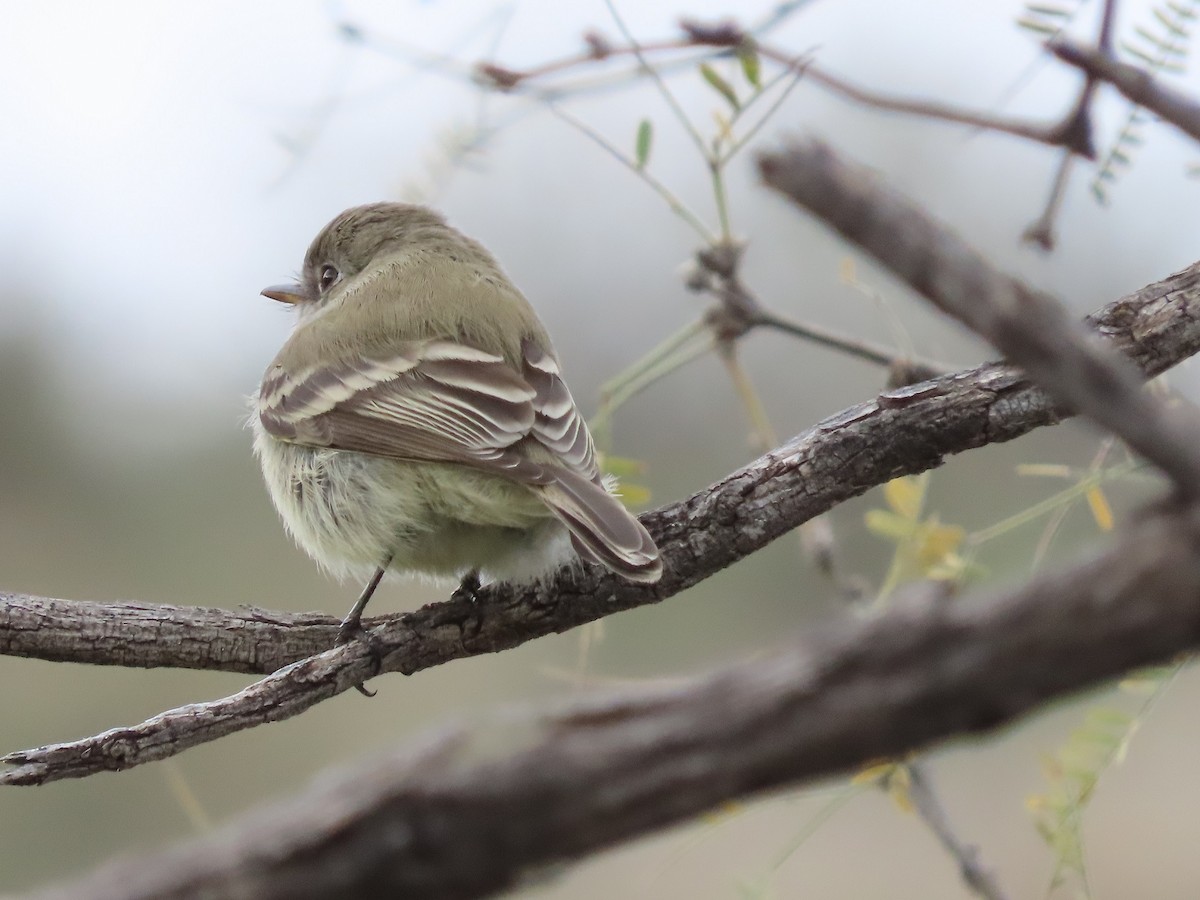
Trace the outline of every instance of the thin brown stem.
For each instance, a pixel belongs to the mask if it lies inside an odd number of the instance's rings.
[[[933,787],[926,761],[907,764],[909,776],[908,794],[918,814],[943,847],[957,863],[961,879],[971,891],[985,900],[1003,900],[1007,896],[999,885],[991,871],[981,862],[979,848],[962,840],[957,834],[941,801]]]

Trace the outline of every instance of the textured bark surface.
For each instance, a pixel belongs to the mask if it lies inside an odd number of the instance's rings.
[[[988,365],[890,392],[827,419],[741,470],[685,500],[641,517],[665,554],[666,572],[661,582],[647,589],[594,569],[565,569],[547,584],[522,589],[501,585],[482,590],[477,602],[450,600],[409,613],[368,620],[375,649],[382,655],[382,671],[411,673],[459,658],[502,650],[630,608],[666,599],[753,552],[811,518],[889,479],[934,468],[949,454],[1018,437],[1036,427],[1057,422],[1063,416],[1046,395],[1008,366]],[[272,670],[274,674],[229,697],[167,711],[144,722],[78,740],[9,754],[0,760],[13,768],[0,774],[0,784],[30,784],[126,768],[164,758],[243,729],[293,716],[377,674],[371,653],[361,641],[331,650],[337,621],[324,616],[126,604],[96,604],[0,594],[0,652],[134,666],[173,665],[252,671]],[[1089,321],[1149,375],[1200,350],[1200,263],[1108,306]]]
[[[597,571],[563,572],[549,588],[519,592],[484,588],[478,607],[448,601],[408,613],[369,619],[389,652],[388,670],[413,672],[458,657],[502,650],[534,637],[571,628],[610,613],[661,600],[727,566],[816,515],[897,475],[917,473],[939,465],[945,456],[1012,439],[1063,418],[1047,395],[1005,365],[986,365],[891,392],[830,417],[755,462],[689,498],[641,517],[668,555],[665,581],[652,591],[602,577]],[[133,667],[175,666],[265,674],[331,647],[339,620],[320,614],[61,600],[0,592],[0,654]],[[1200,351],[1200,262],[1106,306],[1086,321],[1151,377]],[[460,643],[457,621],[467,626]]]

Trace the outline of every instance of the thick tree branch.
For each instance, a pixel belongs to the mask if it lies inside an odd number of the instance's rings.
[[[893,477],[936,467],[946,455],[1019,436],[1036,427],[1059,421],[1063,413],[1010,367],[990,365],[883,394],[821,423],[695,496],[642,517],[664,551],[668,569],[661,583],[650,590],[590,569],[565,569],[547,584],[524,589],[500,585],[483,590],[477,603],[450,601],[370,622],[376,646],[384,653],[382,671],[410,673],[458,658],[507,649],[537,637],[566,630],[616,612],[665,599],[751,553],[805,521]],[[30,784],[124,768],[159,759],[242,729],[295,715],[372,675],[371,657],[361,643],[326,652],[337,625],[333,618],[147,606],[94,605],[11,595],[0,613],[0,651],[132,665],[176,664],[248,671],[297,659],[302,661],[228,698],[168,711],[141,724],[73,742],[12,754],[2,760],[17,767],[0,776],[0,784]],[[1104,308],[1091,325],[1152,375],[1200,349],[1200,263]]]
[[[944,455],[1016,436],[1079,410],[1112,430],[1172,477],[1179,499],[1133,525],[1110,551],[1071,571],[971,602],[916,592],[876,621],[842,623],[782,652],[678,686],[600,697],[549,715],[506,714],[482,729],[455,728],[414,754],[394,755],[223,833],[143,862],[119,864],[47,897],[187,897],[476,896],[511,886],[548,864],[573,858],[704,811],[718,803],[908,751],[949,735],[991,728],[1047,699],[1200,645],[1200,419],[1141,392],[1141,373],[1077,328],[1055,302],[990,268],[979,255],[897,196],[815,142],[760,160],[766,180],[858,243],[933,302],[986,337],[1049,391],[1034,388],[1015,369],[994,365],[896,390],[830,419],[706,490],[644,518],[667,558],[668,577],[648,590],[591,569],[563,569],[546,586],[489,588],[478,603],[451,602],[372,622],[374,641],[325,651],[336,623],[322,616],[120,604],[81,604],[0,594],[0,652],[127,665],[182,665],[275,673],[227,699],[175,709],[138,725],[72,743],[9,755],[0,783],[27,784],[141,764],[247,727],[296,714],[376,673],[371,654],[383,652],[381,670],[411,672],[463,656],[496,651],[679,592],[849,497],[896,476],[937,466]],[[1148,76],[1093,52],[1058,44],[1053,52],[1088,72],[1078,127],[1042,135],[1079,153],[1091,150],[1085,120],[1094,78],[1103,78],[1199,138],[1195,104],[1159,88]],[[1185,287],[1153,299],[1149,316],[1123,333],[1132,351],[1148,333],[1196,336],[1194,266]],[[939,831],[975,890],[999,894],[964,845]],[[1173,349],[1130,354],[1149,372],[1175,359]],[[954,119],[954,110],[903,104],[910,111]]]
[[[49,660],[140,668],[173,667],[265,674],[333,646],[339,621],[321,613],[291,613],[246,607],[232,609],[121,602],[76,601],[0,592],[0,654]]]
[[[478,728],[445,730],[413,751],[393,754],[318,785],[294,801],[260,812],[215,835],[164,853],[110,865],[79,882],[37,896],[78,900],[252,896],[257,898],[378,897],[475,897],[513,886],[555,862],[571,859],[698,814],[722,802],[844,770],[872,759],[895,757],[945,736],[991,729],[1049,699],[1200,646],[1200,509],[1167,510],[1135,524],[1107,551],[1091,561],[1008,592],[948,601],[938,592],[914,592],[877,619],[848,621],[813,633],[790,648],[685,684],[598,696],[548,715],[502,714]]]
[[[676,565],[690,565],[696,581],[765,544],[771,537],[897,475],[917,473],[940,463],[942,456],[1017,437],[1035,428],[1056,423],[1063,416],[1043,393],[1006,366],[990,364],[928,381],[841,412],[717,484],[644,518],[659,539],[671,532],[678,540],[706,530],[747,483],[778,483],[777,493],[799,493],[796,504],[775,510],[761,503],[755,513],[772,526],[764,532],[743,535],[739,548],[716,559],[681,552]],[[265,674],[331,647],[339,620],[321,614],[64,600],[0,592],[0,654],[131,667],[187,667]],[[527,602],[492,603],[493,592],[483,590],[485,614],[466,644],[435,639],[440,619],[467,621],[471,607],[452,603],[436,604],[416,612],[367,620],[372,626],[387,625],[423,635],[424,652],[395,658],[397,671],[414,671],[458,657],[508,648],[498,635],[528,635],[527,639],[570,629],[598,616],[669,596],[679,588],[667,587],[658,594],[624,590],[614,583],[610,600],[582,607],[529,592]],[[1200,351],[1200,267],[1198,263],[1112,303],[1087,319],[1089,325],[1152,377]],[[569,579],[574,595],[597,593],[600,580],[579,576]],[[854,458],[853,481],[843,477],[842,459]]]

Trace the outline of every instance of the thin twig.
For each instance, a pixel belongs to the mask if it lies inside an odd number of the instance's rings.
[[[1070,116],[1060,121],[1038,122],[1001,117],[958,108],[943,103],[897,97],[859,87],[779,48],[758,40],[752,44],[758,53],[791,71],[801,72],[814,82],[860,105],[1004,133],[1051,146],[1063,147],[1074,153],[1091,158],[1095,151],[1074,128]],[[571,55],[522,70],[516,70],[493,64],[480,65],[476,70],[484,80],[504,91],[527,91],[541,79],[624,55],[635,55],[642,70],[655,80],[668,103],[706,159],[710,157],[709,148],[665,84],[659,68],[649,63],[648,55],[680,52],[701,47],[734,48],[752,39],[735,25],[725,23],[715,27],[693,22],[683,22],[685,36],[681,38],[638,43],[625,31],[628,46],[604,45],[602,51]],[[570,85],[556,88],[553,96],[558,99],[578,92]]]
[[[770,91],[776,82],[790,78],[789,82],[754,124],[750,127],[725,150],[718,161],[723,165],[728,163],[756,137],[764,126],[770,121],[799,84],[803,78],[804,70],[801,60],[797,60],[793,67],[781,71],[753,98],[739,112],[743,113],[750,108],[753,102]]]
[[[848,356],[887,368],[893,367],[902,360],[927,372],[926,379],[951,370],[948,364],[928,358],[909,356],[889,347],[868,340],[841,334],[823,327],[790,319],[770,310],[761,309],[755,318],[754,324],[776,330],[835,350]]]
[[[1023,239],[1047,251],[1053,250],[1056,243],[1055,224],[1062,205],[1069,174],[1075,157],[1070,152],[1064,152],[1060,159],[1047,201],[1042,213],[1024,232]]]
[[[981,863],[979,847],[964,842],[958,837],[940,800],[932,786],[926,763],[916,762],[907,764],[909,776],[908,794],[918,814],[958,865],[961,878],[970,890],[986,900],[1003,900],[1006,896],[990,870]]]
[[[634,37],[619,12],[613,0],[604,0],[605,5],[643,70],[654,82],[660,94],[665,100],[704,158],[708,159],[709,153],[705,141],[677,99],[667,86],[660,72],[648,62],[643,48]]]
[[[756,447],[761,452],[766,452],[778,444],[778,438],[767,414],[759,394],[737,356],[737,341],[723,341],[718,344],[718,353],[750,423]]]
[[[602,135],[588,124],[552,103],[546,103],[553,114],[582,133],[624,166],[662,198],[668,204],[669,208],[689,224],[706,243],[712,243],[717,239],[706,224],[693,212],[668,188],[659,180],[650,174],[646,169],[624,154]]]
[[[1117,4],[1116,0],[1105,0],[1102,15],[1100,28],[1097,43],[1098,52],[1106,56],[1112,56],[1113,50],[1113,37],[1115,29],[1116,10]]]
[[[709,352],[715,346],[716,338],[703,319],[688,324],[662,342],[601,387],[601,406],[591,421],[598,447],[607,449],[611,436],[612,419],[616,411],[626,402],[658,381]]]

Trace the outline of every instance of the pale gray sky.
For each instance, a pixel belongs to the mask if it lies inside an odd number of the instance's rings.
[[[413,70],[392,56],[338,40],[335,24],[349,18],[380,39],[474,61],[488,56],[503,11],[512,10],[496,58],[517,66],[573,52],[587,26],[618,34],[602,2],[259,3],[47,2],[6,4],[6,52],[1,56],[0,227],[0,334],[20,331],[31,315],[52,328],[54,359],[71,360],[87,405],[103,407],[120,394],[200,399],[250,387],[286,329],[286,318],[256,291],[293,273],[310,238],[325,221],[345,206],[396,195],[426,170],[446,135],[471,123],[478,94],[460,81]],[[1016,245],[1016,236],[1042,203],[1053,154],[999,137],[863,111],[806,87],[762,139],[800,132],[824,134],[886,174],[1053,291],[1079,285],[1081,270],[1110,270],[1116,250],[1131,260],[1124,289],[1190,261],[1196,251],[1200,183],[1183,178],[1183,166],[1200,154],[1160,128],[1106,213],[1087,200],[1084,176],[1075,178],[1062,250],[1047,261]],[[656,202],[643,187],[572,129],[541,111],[500,137],[436,197],[457,224],[493,247],[550,319],[562,290],[539,283],[539,272],[513,234],[547,246],[550,259],[575,271],[621,249],[604,249],[576,218],[597,214],[645,228],[643,244],[670,233],[676,240],[655,256],[664,284],[676,285],[673,268],[691,250],[687,237],[668,216],[647,222],[638,211]],[[996,101],[1035,56],[1033,41],[1013,25],[1020,3],[868,0],[817,1],[793,19],[777,38],[789,48],[813,48],[824,66],[866,85],[984,107]],[[650,114],[661,127],[652,166],[698,208],[708,208],[704,174],[658,98],[640,88],[573,104],[571,110],[628,147],[638,118]],[[776,4],[691,1],[622,3],[632,29],[644,40],[669,33],[680,12],[709,19],[733,11],[750,23]],[[1048,115],[1059,109],[1073,79],[1047,64],[1008,107]],[[716,105],[692,72],[675,79],[703,129]],[[758,243],[751,257],[786,280],[789,255],[768,259]],[[748,157],[735,174],[760,204]],[[297,161],[282,142],[309,139],[309,151]],[[662,335],[655,321],[639,351]],[[679,311],[665,311],[661,325],[679,324]],[[1110,102],[1106,121],[1117,122],[1121,104]],[[1125,4],[1131,21],[1145,4]]]

